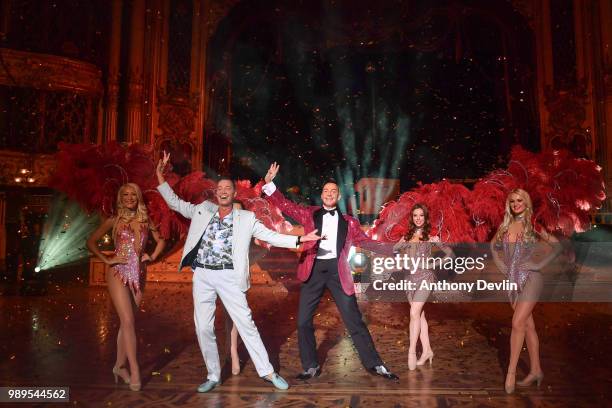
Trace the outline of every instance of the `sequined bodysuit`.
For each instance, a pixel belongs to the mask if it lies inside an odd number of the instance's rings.
[[[140,242],[136,242],[138,237],[130,224],[122,223],[117,227],[115,239],[115,256],[127,258],[127,263],[123,264],[117,264],[112,267],[114,274],[122,280],[124,284],[138,292],[140,289],[140,283],[146,272],[144,264],[140,262],[140,257],[148,238],[148,229],[146,224],[141,224],[139,233]]]
[[[433,245],[440,245],[437,243],[426,241],[422,241],[420,242],[405,242],[399,243],[394,246],[394,252],[406,253],[413,258],[420,258],[424,261],[431,256],[432,249]],[[414,272],[406,270],[406,280],[415,283],[416,290],[418,291],[423,281],[424,282],[432,283],[436,281],[436,276],[434,270],[428,269],[419,264],[419,266],[414,271]],[[408,295],[411,297],[414,291],[409,291]]]
[[[500,248],[503,249],[503,261],[506,267],[506,275],[510,283],[516,283],[519,290],[510,290],[508,294],[511,301],[515,301],[519,294],[523,289],[530,275],[533,271],[526,268],[525,264],[530,260],[535,248],[535,244],[531,242],[525,241],[522,233],[518,235],[515,242],[509,241],[509,233],[504,233]]]

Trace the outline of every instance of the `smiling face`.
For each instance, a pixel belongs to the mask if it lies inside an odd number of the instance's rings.
[[[336,206],[338,201],[340,197],[339,189],[337,184],[329,182],[324,185],[322,190],[321,197],[324,207],[328,208],[332,208]]]
[[[416,208],[412,213],[412,220],[414,224],[417,228],[422,228],[425,223],[425,215],[423,209],[419,208]]]
[[[135,190],[131,186],[127,186],[122,189],[121,196],[121,202],[123,207],[131,210],[135,210],[138,206],[138,196]]]
[[[228,180],[221,180],[217,183],[216,192],[216,196],[219,206],[224,207],[231,206],[236,195],[236,192],[232,181]]]
[[[523,213],[527,207],[525,200],[520,194],[516,193],[511,193],[508,199],[509,208],[514,216],[519,215]]]

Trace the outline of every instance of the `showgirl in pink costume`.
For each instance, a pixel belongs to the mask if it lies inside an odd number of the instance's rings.
[[[117,355],[115,365],[112,370],[117,382],[119,376],[134,391],[139,391],[141,386],[141,380],[137,358],[134,311],[142,300],[142,286],[145,280],[145,271],[146,263],[156,260],[166,244],[149,219],[140,189],[136,184],[127,183],[120,188],[117,195],[116,209],[117,215],[107,218],[90,237],[86,244],[90,251],[110,267],[106,274],[106,281],[111,298],[120,319],[120,326],[117,338]],[[97,248],[97,241],[111,229],[115,247],[114,256],[108,257]],[[157,244],[154,251],[149,255],[145,251],[149,230]],[[124,367],[126,359],[129,363],[129,370]]]

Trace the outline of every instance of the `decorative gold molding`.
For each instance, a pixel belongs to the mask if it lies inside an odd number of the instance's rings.
[[[159,117],[158,128],[165,134],[180,136],[186,136],[195,131],[195,121],[199,102],[199,98],[198,94],[167,94],[163,88],[158,91],[158,105]]]
[[[50,176],[56,167],[56,163],[54,155],[44,154],[30,154],[12,151],[0,150],[0,185],[18,186],[21,185],[27,187],[44,187],[48,186]],[[28,176],[33,178],[34,182],[26,182],[16,183],[15,178],[21,169],[27,169],[32,172]]]
[[[93,64],[58,56],[20,51],[4,48],[0,48],[0,55],[3,63],[0,69],[0,85],[27,87],[44,90],[57,91],[70,91],[83,94],[98,95],[103,91],[101,70]]]

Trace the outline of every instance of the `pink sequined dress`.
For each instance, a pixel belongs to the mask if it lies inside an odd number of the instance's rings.
[[[140,242],[137,242],[138,236],[132,228],[130,224],[122,223],[117,227],[115,239],[115,256],[127,258],[127,264],[116,264],[111,268],[115,275],[121,279],[123,283],[138,292],[140,289],[140,283],[144,279],[146,271],[145,265],[140,260],[141,256],[148,238],[148,228],[146,224],[141,224],[139,233]]]

